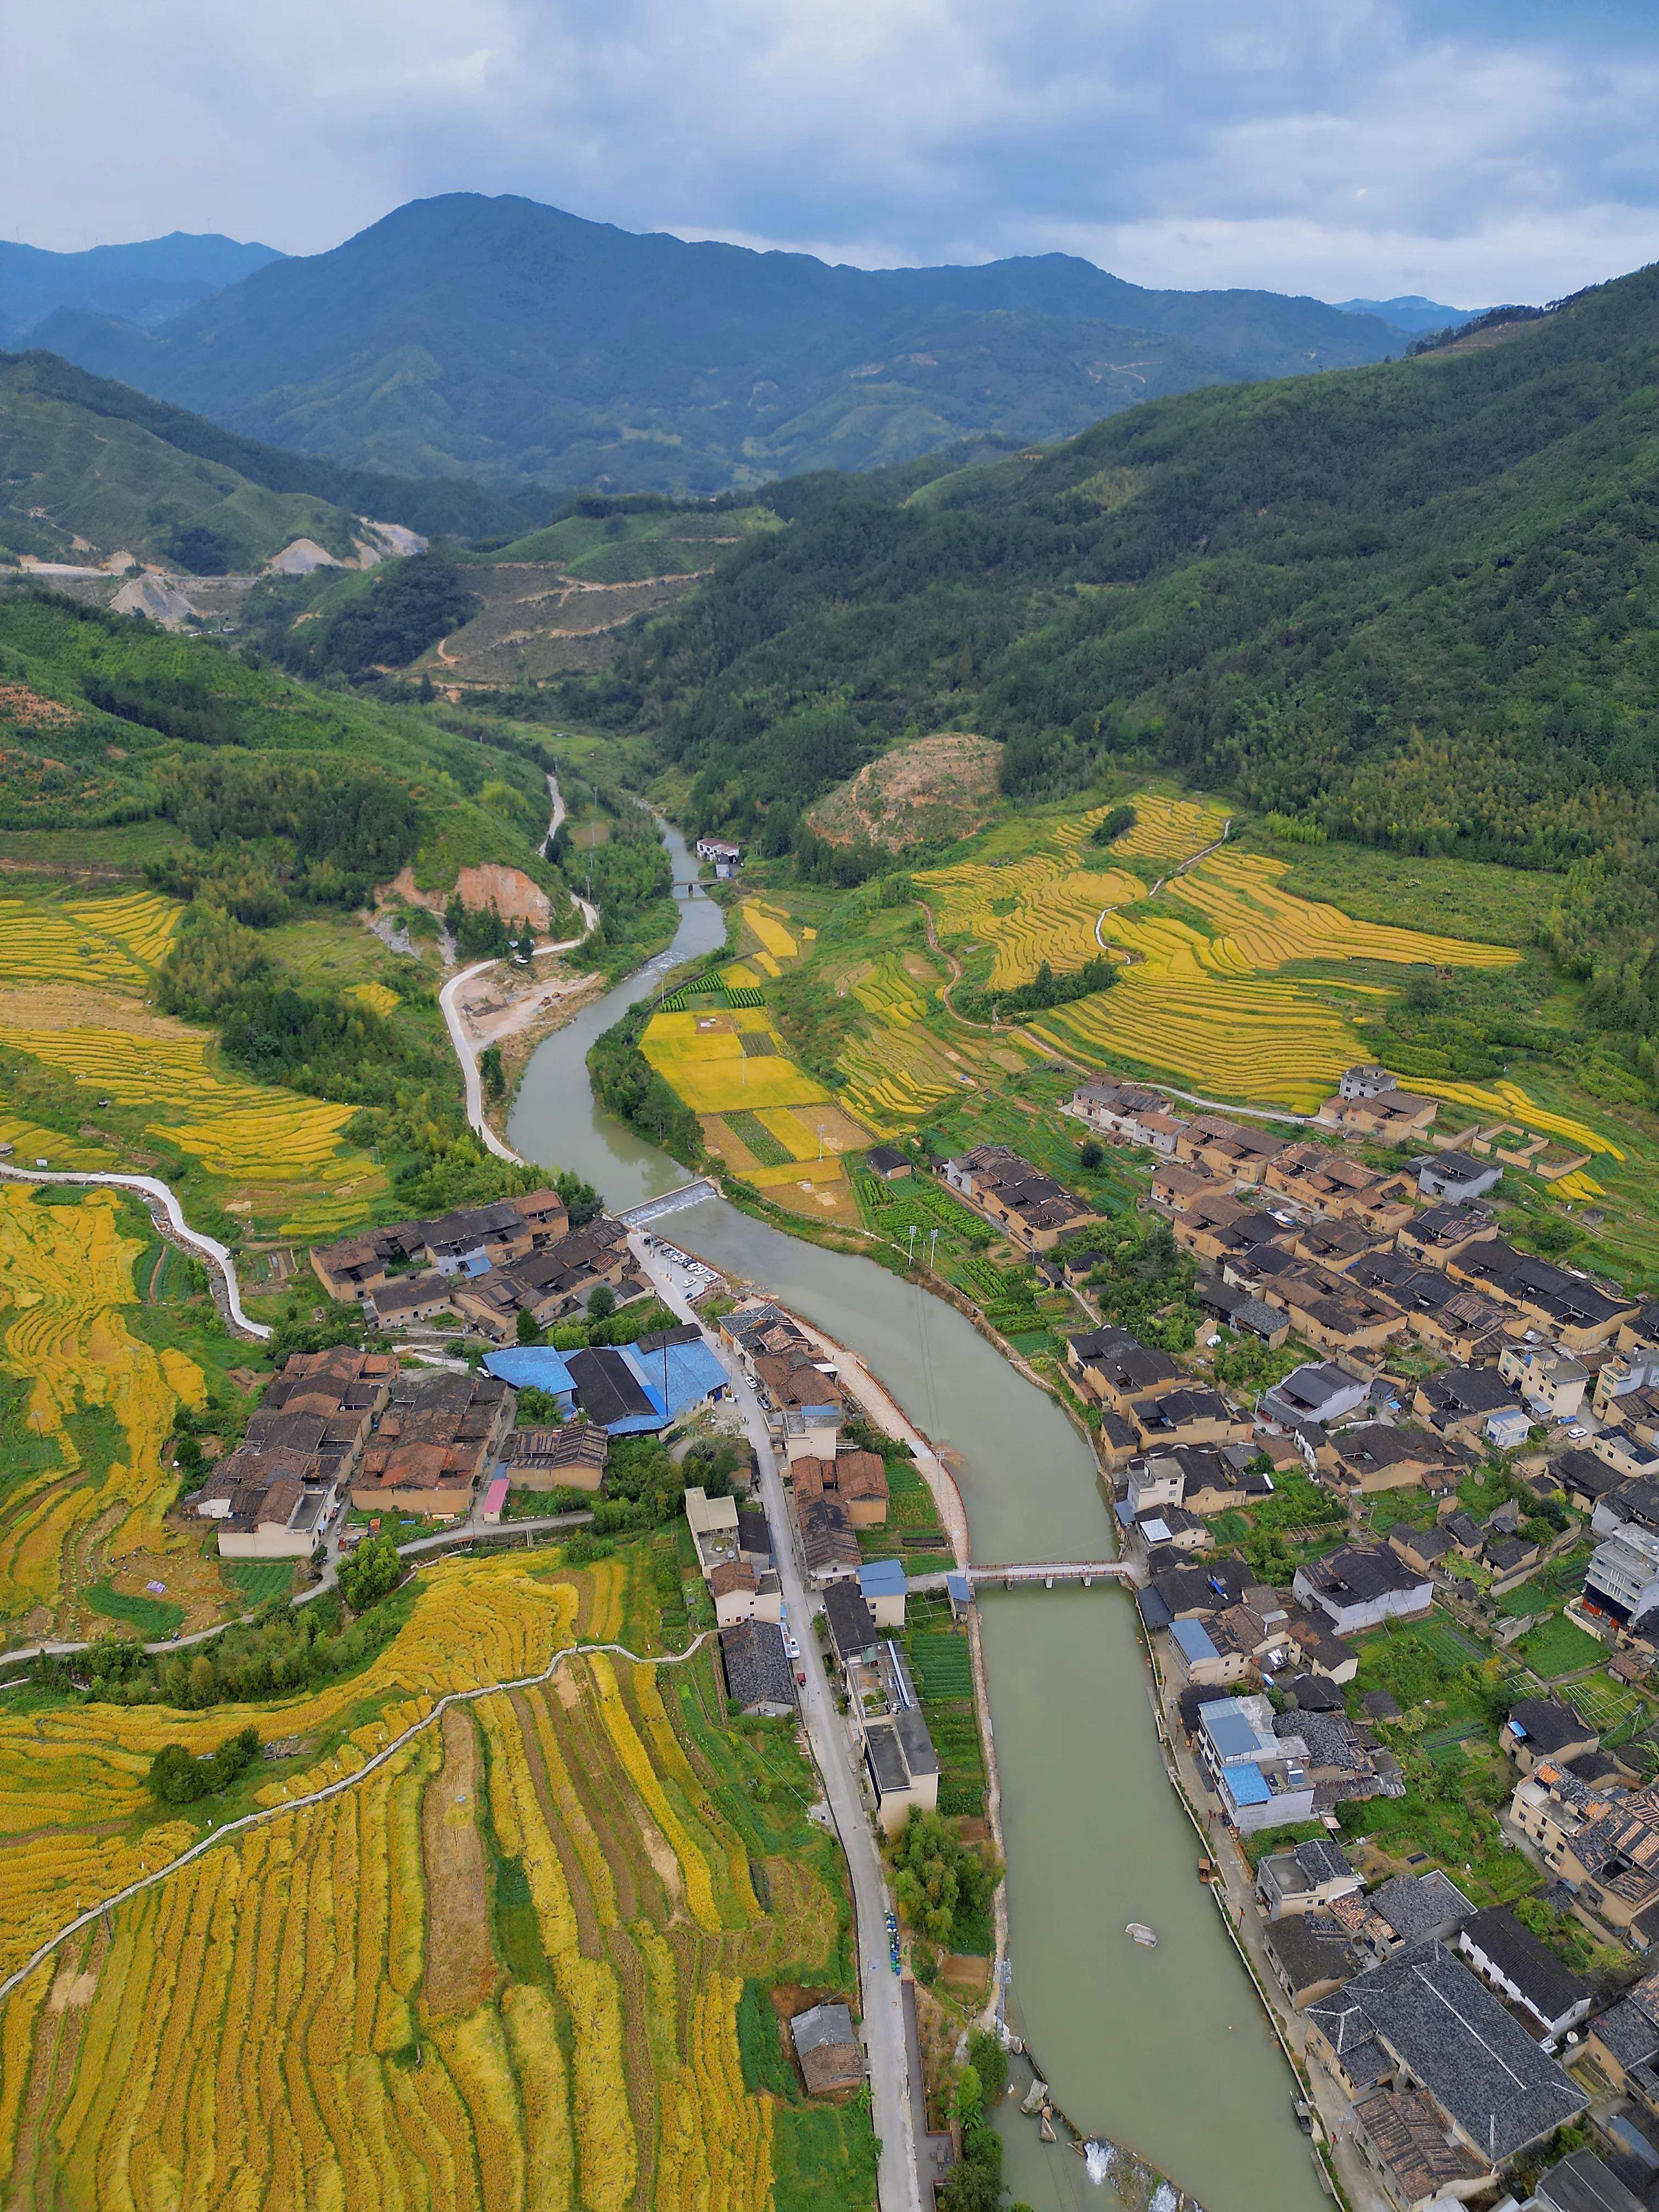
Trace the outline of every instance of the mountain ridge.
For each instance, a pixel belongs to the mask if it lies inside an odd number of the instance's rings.
[[[1395,326],[1319,302],[1258,292],[1158,293],[1132,285],[1073,256],[1037,256],[959,269],[869,271],[793,254],[623,230],[516,197],[457,193],[407,204],[326,253],[273,262],[151,331],[68,307],[37,327],[36,343],[266,442],[408,475],[468,474],[488,482],[704,494],[822,466],[872,468],[987,433],[1018,444],[1062,436],[1144,398],[1199,385],[1356,364],[1401,349]]]
[[[92,247],[78,252],[62,252],[0,240],[0,343],[15,343],[50,314],[64,308],[116,315],[143,328],[159,322],[283,257],[277,250],[256,242],[240,242],[222,234],[173,232],[157,239]]]

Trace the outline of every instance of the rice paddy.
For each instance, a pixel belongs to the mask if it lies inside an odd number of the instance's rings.
[[[107,1570],[133,1553],[163,1553],[179,1546],[162,1519],[179,1485],[163,1452],[179,1404],[199,1408],[206,1394],[203,1370],[182,1352],[154,1347],[132,1333],[126,1314],[137,1302],[132,1265],[143,1246],[121,1228],[121,1204],[112,1192],[94,1192],[76,1205],[46,1205],[27,1186],[0,1185],[0,1381],[11,1384],[3,1400],[7,1480],[0,1506],[0,1618],[48,1627]]]
[[[0,975],[9,983],[70,983],[132,988],[147,983],[147,970],[164,957],[183,908],[156,894],[143,892],[112,898],[51,902],[0,898]]]
[[[1307,1109],[1315,1105],[1361,1048],[1344,1000],[1385,998],[1388,987],[1369,975],[1331,975],[1346,965],[1509,967],[1518,958],[1513,949],[1358,921],[1330,904],[1298,898],[1283,890],[1286,863],[1222,848],[1194,860],[1222,832],[1220,810],[1154,797],[1136,799],[1138,823],[1111,851],[1126,858],[1171,859],[1186,868],[1152,887],[1127,868],[1093,868],[1085,837],[1094,813],[1048,828],[1023,857],[1000,854],[918,876],[943,937],[991,948],[988,988],[1029,981],[1045,959],[1061,973],[1105,950],[1123,963],[1117,988],[1033,1017],[1033,1032],[1084,1061],[1145,1066],[1208,1091]],[[1282,971],[1316,965],[1318,980]]]
[[[21,1985],[0,2019],[0,2160],[13,2189],[82,2203],[550,2208],[550,2212],[764,2212],[796,2106],[745,2086],[736,2018],[748,1982],[837,1972],[844,1913],[832,1846],[799,1816],[799,1757],[787,1736],[753,1743],[730,1735],[708,1658],[671,1670],[591,1655],[568,1663],[550,1685],[454,1708],[359,1786],[235,1838],[118,1909]],[[0,1718],[0,1954],[9,1967],[48,1929],[194,1838],[183,1820],[152,1820],[142,1775],[161,1741],[210,1748],[250,1717],[245,1708],[198,1713],[93,1706]],[[404,1631],[356,1681],[252,1712],[262,1735],[336,1737],[331,1757],[258,1794],[273,1805],[361,1763],[447,1688],[533,1670],[574,1636],[615,1633],[621,1562],[571,1573],[511,1559],[443,1565],[429,1574]],[[755,1782],[769,1770],[788,1785],[755,1802]],[[838,2201],[870,2202],[849,2170]]]
[[[740,1007],[719,1013],[688,1010],[655,1014],[640,1040],[642,1054],[685,1103],[701,1115],[830,1103],[830,1091],[788,1058],[764,1008]],[[773,1049],[758,1054],[744,1052],[744,1036],[767,1037]]]
[[[763,951],[775,961],[795,957],[799,947],[788,923],[788,918],[782,909],[753,901],[743,903],[742,913],[744,922]]]
[[[367,1164],[361,1155],[342,1152],[339,1133],[356,1110],[349,1105],[311,1100],[218,1072],[215,1045],[207,1035],[147,1015],[129,1002],[110,1000],[92,1010],[100,1018],[66,1024],[0,1021],[0,1045],[21,1053],[121,1106],[144,1109],[157,1116],[145,1124],[146,1133],[176,1146],[216,1176],[279,1183],[342,1182],[357,1176]]]

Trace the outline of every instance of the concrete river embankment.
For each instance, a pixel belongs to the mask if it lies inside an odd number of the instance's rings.
[[[1161,1764],[1132,1603],[1115,1587],[986,1593],[981,1607],[1008,1863],[1012,2014],[1040,2056],[1058,2104],[1076,2123],[1133,2148],[1213,2212],[1312,2212],[1327,2202],[1290,2109],[1294,2083],[1210,1896],[1196,1879],[1200,1845]],[[1050,1399],[1018,1374],[955,1310],[868,1261],[817,1248],[712,1200],[677,1213],[665,1232],[718,1267],[763,1286],[860,1358],[951,1462],[964,1499],[975,1558],[1004,1562],[1093,1559],[1110,1546],[1110,1526],[1090,1449]],[[507,1133],[524,1158],[575,1170],[620,1211],[685,1181],[684,1170],[597,1108],[584,1066],[587,1046],[657,981],[642,975],[619,987],[541,1046],[526,1071]],[[1113,2202],[1068,2148],[1045,2148],[1010,2105],[1006,2126],[1010,2193],[1046,2212]],[[724,918],[707,898],[689,899],[671,958],[681,961],[720,943]],[[1157,1929],[1158,1949],[1140,1949],[1122,1931],[1131,1919]],[[676,881],[696,874],[680,839],[670,834]]]

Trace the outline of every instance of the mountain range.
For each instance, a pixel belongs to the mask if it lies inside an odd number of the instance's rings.
[[[64,253],[0,240],[0,344],[13,344],[48,316],[61,308],[113,316],[143,328],[157,324],[283,257],[276,250],[257,243],[242,243],[222,235],[175,233],[154,240]]]
[[[634,234],[518,198],[459,193],[409,204],[330,252],[265,264],[163,319],[111,312],[107,301],[68,299],[31,326],[31,343],[270,444],[409,477],[460,474],[499,485],[653,489],[702,495],[820,468],[870,469],[982,435],[1014,446],[1057,438],[1150,398],[1202,386],[1352,366],[1404,350],[1403,327],[1376,314],[1266,292],[1148,290],[1066,254],[1017,258],[973,267],[866,270],[791,254]]]

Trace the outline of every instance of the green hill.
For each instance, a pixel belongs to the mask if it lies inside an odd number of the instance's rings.
[[[125,386],[93,376],[47,352],[0,356],[0,548],[46,559],[85,561],[125,549],[139,557],[195,569],[205,559],[233,571],[259,565],[297,536],[310,536],[338,557],[349,557],[359,515],[401,524],[427,534],[497,535],[542,520],[550,503],[544,494],[527,500],[483,490],[460,481],[414,484],[264,447]]]
[[[631,234],[516,198],[457,193],[405,205],[330,252],[275,263],[151,330],[68,309],[39,325],[37,342],[264,440],[409,474],[462,472],[520,492],[525,483],[703,495],[815,467],[870,468],[989,432],[1011,443],[1062,435],[1104,414],[1195,385],[1346,365],[1401,349],[1403,334],[1381,319],[1267,293],[1150,291],[1062,254],[962,268],[868,271],[788,254]]]
[[[971,467],[918,496],[915,476],[806,478],[767,495],[788,529],[746,541],[696,597],[623,647],[599,684],[566,702],[614,720],[662,726],[667,754],[692,781],[693,817],[753,830],[787,850],[797,806],[907,730],[971,730],[1003,741],[1002,787],[1023,797],[1080,787],[1115,762],[1155,762],[1282,817],[1303,835],[1567,870],[1553,938],[1630,1025],[1659,1033],[1659,909],[1649,884],[1659,830],[1655,654],[1659,268],[1591,291],[1511,335],[1324,378],[1193,393],[1113,418],[1038,459]]]

